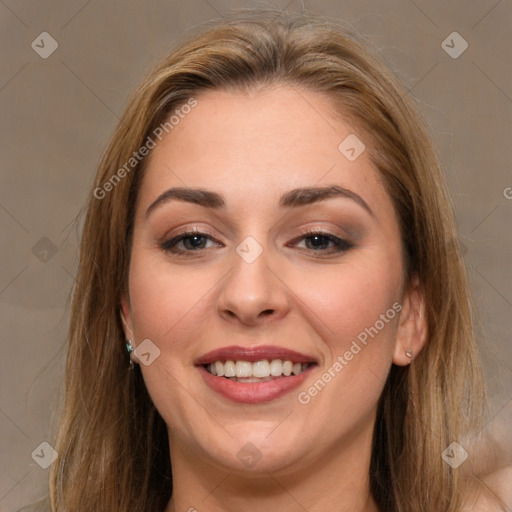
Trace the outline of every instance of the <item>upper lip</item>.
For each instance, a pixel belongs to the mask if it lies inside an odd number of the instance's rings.
[[[289,360],[295,363],[317,363],[314,357],[281,347],[269,345],[263,345],[254,347],[232,346],[225,347],[211,351],[195,359],[194,365],[204,365],[219,361],[234,360],[232,361],[240,360],[254,362],[264,360],[273,360],[278,359],[285,360]]]

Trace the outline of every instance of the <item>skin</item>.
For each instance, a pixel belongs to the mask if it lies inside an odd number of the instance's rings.
[[[337,148],[356,129],[331,117],[329,102],[318,94],[282,86],[254,93],[211,91],[197,97],[198,104],[153,151],[137,201],[128,295],[121,300],[126,337],[135,345],[148,338],[162,351],[151,365],[140,365],[149,393],[168,426],[174,485],[173,497],[165,511],[234,511],[249,507],[251,511],[378,511],[370,495],[368,474],[377,402],[392,363],[408,365],[407,348],[418,354],[425,341],[424,299],[416,279],[406,286],[403,277],[402,247],[395,210],[365,151],[352,163]],[[211,350],[231,345],[251,347],[265,344],[276,345],[314,356],[319,363],[300,388],[268,403],[239,405],[210,390],[192,361]],[[403,308],[308,404],[300,404],[296,394],[307,389],[346,352],[357,335],[376,322],[397,301]],[[280,208],[279,196],[293,188],[336,185],[358,194],[371,208],[373,216],[352,199],[337,197],[306,206]],[[215,209],[175,200],[158,205],[146,218],[147,207],[163,192],[172,187],[199,187],[223,194],[227,206]],[[193,251],[191,241],[177,245],[188,254],[179,255],[164,251],[159,243],[194,227],[215,239],[202,239],[205,248]],[[352,242],[355,247],[336,253],[331,242],[303,237],[304,228],[314,228]],[[249,235],[261,246],[263,253],[250,265],[236,253],[237,246]],[[256,464],[247,468],[236,455],[250,441],[261,455]]]
[[[461,512],[507,512],[512,509],[512,466],[508,466],[497,470],[481,478],[476,477],[470,478],[469,495]]]
[[[461,466],[463,477],[469,482],[469,496],[463,512],[476,512],[505,511],[512,510],[512,470],[510,448],[508,440],[510,419],[504,414],[502,418],[497,418],[476,438],[466,443],[469,456],[466,463]]]

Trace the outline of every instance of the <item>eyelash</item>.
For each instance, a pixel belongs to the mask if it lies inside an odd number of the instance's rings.
[[[320,237],[336,245],[330,249],[332,250],[305,249],[313,252],[317,256],[329,255],[330,254],[345,252],[353,248],[354,244],[329,233],[324,232],[318,229],[309,229],[302,232],[300,236],[290,243],[295,244],[299,241],[316,237]],[[203,248],[188,250],[176,249],[177,244],[184,240],[194,237],[199,237],[212,240],[218,243],[211,233],[204,232],[194,229],[165,240],[160,243],[161,249],[165,252],[180,255],[185,255],[188,253],[200,252]]]
[[[328,251],[326,250],[322,250],[308,249],[318,254],[320,252],[326,255],[331,254],[337,253],[346,252],[354,247],[353,243],[345,239],[340,238],[332,234],[324,232],[320,229],[305,229],[298,238],[294,239],[292,243],[296,244],[295,243],[301,240],[315,237],[320,237],[328,241],[333,243],[335,247]]]

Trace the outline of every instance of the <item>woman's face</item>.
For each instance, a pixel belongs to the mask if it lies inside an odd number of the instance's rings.
[[[122,299],[127,335],[135,347],[147,389],[169,429],[172,456],[180,454],[230,470],[283,472],[299,470],[337,454],[367,461],[377,402],[392,362],[406,365],[405,351],[414,340],[405,318],[408,296],[402,294],[402,250],[397,219],[390,199],[371,164],[367,153],[349,125],[333,120],[327,100],[316,94],[283,86],[269,91],[250,94],[215,91],[198,96],[196,105],[152,151],[137,203],[129,278],[129,296]]]

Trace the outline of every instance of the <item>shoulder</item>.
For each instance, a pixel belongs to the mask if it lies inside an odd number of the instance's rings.
[[[462,511],[463,512],[506,512],[512,509],[512,466],[506,466],[487,475],[481,478],[476,480],[475,484]]]

